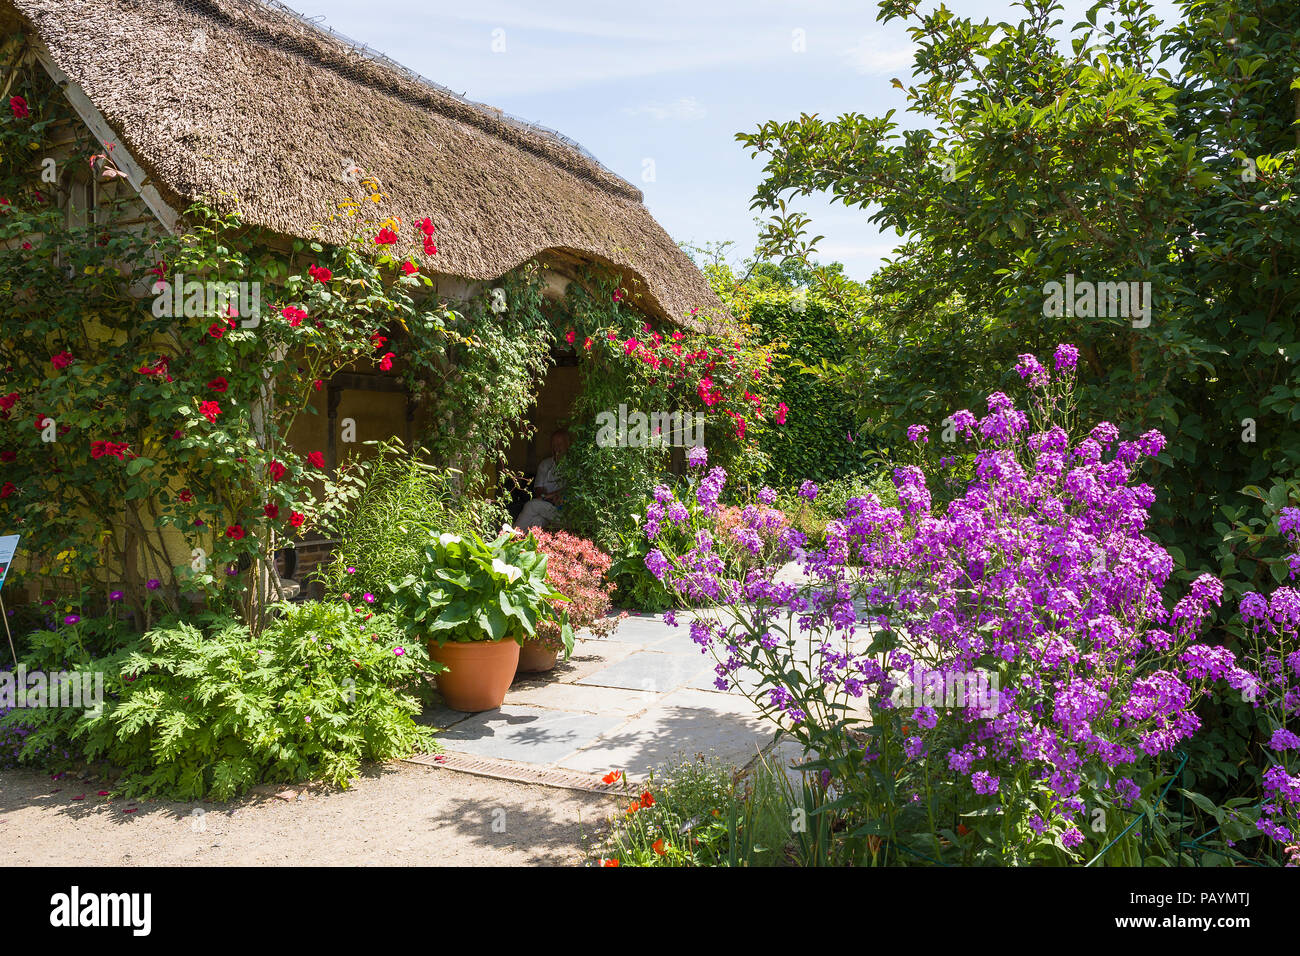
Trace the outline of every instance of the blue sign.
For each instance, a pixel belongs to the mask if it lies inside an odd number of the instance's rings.
[[[8,536],[0,536],[0,587],[2,587],[17,547],[20,535],[10,535]]]

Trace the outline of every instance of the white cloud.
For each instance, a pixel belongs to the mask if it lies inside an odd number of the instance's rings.
[[[665,105],[657,104],[647,104],[633,108],[625,108],[624,112],[630,116],[647,115],[657,121],[671,120],[690,121],[703,119],[707,114],[705,107],[694,97],[686,96]]]
[[[913,62],[913,47],[906,41],[890,40],[878,35],[865,35],[854,46],[842,51],[842,55],[848,62],[851,68],[861,74],[875,74],[905,71]]]

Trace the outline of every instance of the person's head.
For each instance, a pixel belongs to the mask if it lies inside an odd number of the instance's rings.
[[[551,449],[553,457],[557,459],[562,458],[569,448],[571,444],[571,435],[566,429],[559,429],[551,434]]]

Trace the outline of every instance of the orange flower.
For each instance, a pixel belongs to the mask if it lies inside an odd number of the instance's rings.
[[[652,848],[657,855],[662,856],[666,855],[663,838],[659,838],[652,844]]]
[[[611,771],[602,777],[602,782],[607,785],[615,783],[621,776],[621,771]]]
[[[641,809],[641,805],[637,802],[633,801],[628,807],[626,811],[627,815],[633,815]]]
[[[602,858],[599,864],[603,867],[616,867],[620,866],[620,861],[616,858],[608,859]]]
[[[958,834],[963,836],[970,832],[968,828],[963,824],[957,824],[956,831]]]
[[[643,808],[647,808],[653,806],[655,801],[652,795],[649,791],[645,791],[641,796],[640,801],[640,806]]]

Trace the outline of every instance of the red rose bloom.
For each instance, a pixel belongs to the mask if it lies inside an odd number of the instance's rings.
[[[304,522],[305,518],[303,514],[293,511],[290,518],[290,525],[295,528],[301,527]]]
[[[423,221],[417,223],[417,227],[424,236],[431,237],[436,230],[430,218],[426,217]]]
[[[287,320],[291,327],[298,327],[308,314],[303,310],[294,306],[286,306],[281,309],[281,315]]]
[[[332,271],[328,268],[311,265],[308,271],[312,278],[323,284],[329,282],[332,278]]]
[[[209,326],[208,332],[209,336],[218,339],[223,337],[225,329],[221,323],[214,323]]]
[[[233,525],[227,527],[225,531],[226,538],[237,540],[244,538],[245,532],[241,525]]]
[[[320,451],[313,451],[307,455],[308,462],[313,466],[319,469],[323,469],[325,466],[323,455]]]
[[[404,274],[408,276],[418,272],[418,266],[406,259],[402,264],[401,268]]]
[[[211,390],[222,393],[226,392],[228,388],[227,378],[219,377],[207,383],[207,387]]]
[[[394,244],[397,240],[397,234],[389,227],[385,227],[374,237],[373,242],[376,244]]]
[[[211,401],[203,401],[199,403],[199,412],[211,423],[215,423],[217,418],[221,411],[217,402]]]
[[[268,503],[264,507],[263,512],[266,517],[273,520],[279,517],[279,509],[277,505]]]
[[[5,482],[0,488],[0,499],[7,498],[11,496],[18,489],[10,482]]]
[[[11,463],[16,460],[16,452],[7,450],[5,451],[0,451],[0,462]]]
[[[392,368],[392,360],[395,356],[395,354],[391,352],[387,352],[381,359],[379,363],[379,368],[382,370],[387,371]]]
[[[272,481],[278,481],[282,479],[286,472],[286,467],[277,461],[271,461],[267,467],[267,472]]]
[[[24,97],[16,95],[10,98],[10,108],[15,118],[21,119],[28,118],[30,114],[27,103]]]
[[[55,369],[64,369],[73,362],[73,356],[71,352],[65,350],[51,357],[51,363]]]
[[[437,247],[430,238],[426,237],[423,243],[423,248],[424,252],[427,256],[431,256],[437,254]]]
[[[187,489],[184,489],[178,493],[178,499],[183,503],[189,503],[193,501],[193,495],[191,491]]]

